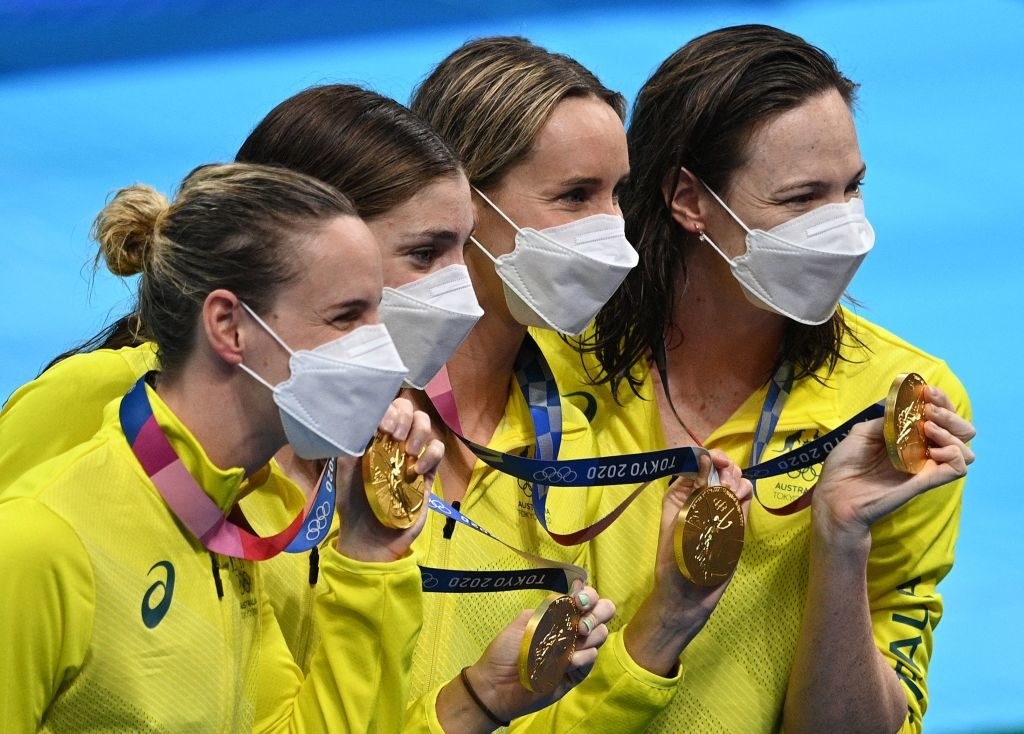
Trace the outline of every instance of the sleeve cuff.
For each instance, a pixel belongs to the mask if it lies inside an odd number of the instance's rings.
[[[669,677],[662,677],[642,667],[632,659],[625,647],[624,638],[624,631],[628,624],[622,630],[611,635],[599,653],[599,660],[602,655],[611,655],[623,675],[628,675],[640,685],[649,689],[669,691],[674,694],[676,688],[682,677],[682,671],[681,664],[677,664],[674,674]]]

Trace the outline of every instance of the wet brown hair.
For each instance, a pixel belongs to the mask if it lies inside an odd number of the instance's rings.
[[[236,161],[285,167],[318,178],[343,192],[354,202],[361,217],[369,221],[404,203],[439,177],[456,177],[462,171],[458,159],[451,149],[426,121],[392,99],[354,85],[332,84],[309,88],[280,103],[253,129],[238,151]]]
[[[632,366],[660,348],[673,325],[669,322],[672,302],[686,285],[685,253],[698,239],[674,222],[664,192],[674,190],[683,167],[727,198],[733,174],[743,164],[748,140],[764,123],[828,91],[836,90],[852,109],[857,86],[844,76],[828,54],[797,36],[766,25],[745,25],[720,29],[695,38],[666,59],[642,87],[635,102],[627,134],[632,175],[621,199],[628,237],[640,254],[640,262],[597,316],[595,337],[586,347],[595,352],[602,368],[598,380],[610,382],[615,390],[623,379],[637,389],[637,378],[629,375]],[[839,309],[831,320],[817,327],[790,321],[777,362],[791,361],[797,380],[826,365],[830,371],[837,364],[844,338],[852,338]]]

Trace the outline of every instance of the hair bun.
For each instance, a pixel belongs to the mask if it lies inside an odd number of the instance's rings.
[[[99,244],[101,253],[110,271],[119,276],[129,276],[142,272],[151,256],[154,245],[159,237],[159,229],[169,210],[169,201],[164,195],[147,185],[137,184],[119,190],[94,220],[91,237]]]

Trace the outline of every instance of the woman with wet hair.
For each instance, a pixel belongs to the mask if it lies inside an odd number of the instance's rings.
[[[896,471],[887,455],[881,419],[861,423],[820,463],[822,455],[757,481],[740,562],[723,598],[699,636],[658,646],[683,671],[677,694],[650,726],[652,731],[919,731],[927,700],[926,673],[943,601],[936,587],[952,566],[964,477],[974,454],[966,444],[974,435],[966,392],[943,360],[928,355],[838,303],[874,241],[861,192],[865,168],[852,116],[856,88],[827,54],[795,35],[764,25],[717,29],[691,41],[667,58],[638,92],[628,134],[632,176],[622,198],[628,233],[641,262],[598,316],[588,355],[590,374],[621,402],[635,433],[649,437],[649,449],[686,445],[720,449],[747,468],[805,446],[809,456],[828,433],[884,397],[899,373],[919,373],[923,378],[920,431],[929,453],[916,475]],[[633,621],[624,632],[637,648],[660,642],[657,626]],[[677,602],[670,595],[654,609],[667,619]],[[602,672],[603,656],[588,685],[616,675]]]

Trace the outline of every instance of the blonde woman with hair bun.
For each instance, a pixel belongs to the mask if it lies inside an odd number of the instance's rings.
[[[236,512],[237,501],[250,490],[289,492],[266,463],[288,442],[308,456],[328,458],[314,439],[336,446],[364,446],[378,427],[398,441],[419,442],[424,448],[413,469],[429,481],[444,449],[429,437],[429,418],[393,396],[406,371],[376,313],[382,289],[378,246],[346,197],[315,179],[279,168],[234,164],[200,167],[186,178],[173,202],[141,184],[120,191],[98,216],[94,230],[104,256],[119,273],[140,272],[139,311],[154,340],[160,366],[108,404],[96,436],[15,479],[0,498],[0,596],[11,602],[0,606],[0,694],[6,731],[355,731],[399,729],[403,714],[376,694],[348,683],[356,661],[373,660],[372,676],[380,685],[401,691],[407,684],[408,654],[423,612],[419,570],[408,548],[423,524],[392,532],[374,521],[359,474],[338,470],[337,492],[343,520],[336,541],[321,549],[325,592],[316,601],[324,642],[305,676],[295,664],[274,618],[257,562],[278,553],[309,519],[302,513],[283,531],[259,537]]]

